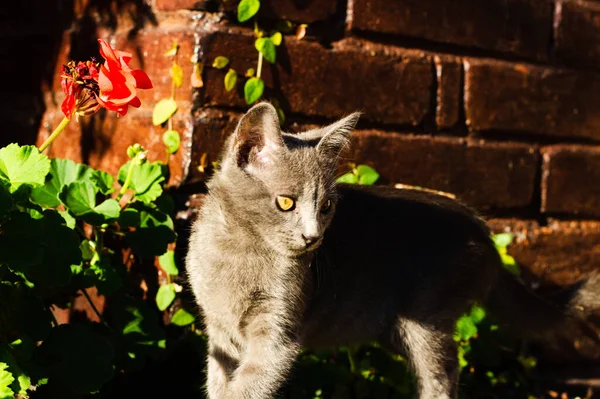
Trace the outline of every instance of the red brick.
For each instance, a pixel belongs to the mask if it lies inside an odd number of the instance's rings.
[[[600,140],[600,74],[590,72],[586,72],[485,59],[465,59],[465,112],[468,126],[474,131],[498,130],[570,138],[584,138]]]
[[[600,146],[558,145],[549,147],[543,148],[542,201],[542,211],[548,213],[579,214],[600,217],[600,164]]]
[[[488,142],[481,140],[469,140],[467,146],[466,161],[465,190],[460,197],[465,201],[476,206],[513,207],[524,207],[530,205],[534,198],[534,192],[538,167],[539,153],[537,147],[525,144],[506,142]]]
[[[437,98],[436,121],[438,128],[443,129],[452,128],[459,122],[460,114],[460,110],[462,105],[460,96],[462,83],[462,60],[454,57],[436,55],[434,58],[437,80]]]
[[[337,5],[335,0],[302,1],[286,0],[263,0],[261,3],[260,16],[273,19],[282,19],[305,23],[310,23],[330,19],[335,12]],[[222,0],[156,0],[156,6],[159,11],[174,11],[182,9],[214,11],[220,10],[223,11],[236,12],[239,0],[230,0],[226,2],[222,2]]]
[[[467,141],[463,139],[400,134],[376,131],[357,131],[347,161],[370,164],[379,171],[384,182],[409,184],[452,193],[471,205],[482,208],[498,207],[503,208],[525,207],[531,204],[533,197],[538,158],[537,150],[531,146],[515,143],[489,143],[481,141]]]
[[[571,1],[559,0],[556,5],[554,29],[554,55],[559,62],[576,67],[587,66],[596,68],[600,67],[600,43],[597,38],[600,37],[600,3],[580,1]]]
[[[164,162],[166,155],[162,137],[166,128],[153,126],[151,109],[144,108],[139,110],[133,110],[123,117],[119,117],[113,112],[105,112],[101,111],[92,117],[82,117],[79,122],[73,120],[51,146],[48,155],[54,157],[71,159],[77,162],[81,162],[115,175],[119,169],[128,159],[126,152],[127,147],[137,142],[146,148],[149,152],[149,161],[160,160]],[[187,128],[191,126],[190,105],[180,104],[180,109],[175,115],[173,121],[173,128],[179,131],[182,140],[180,150],[170,158],[171,177],[170,184],[177,185],[181,183],[185,177],[186,170],[185,165],[189,158],[188,150],[189,146]],[[53,128],[57,126],[63,116],[59,109],[45,113],[37,144],[40,145],[49,135]]]
[[[502,219],[495,219],[488,222],[494,232],[512,232],[515,236],[515,241],[509,248],[509,252],[525,270],[541,283],[562,286],[573,284],[581,280],[593,270],[600,270],[600,221],[552,221],[546,226],[540,226],[534,221],[521,221]]]
[[[277,92],[295,113],[333,118],[358,110],[364,111],[364,119],[377,122],[411,125],[420,125],[429,113],[432,79],[432,60],[427,56],[418,52],[354,41],[337,42],[331,51],[316,43],[286,37],[285,46],[278,49],[279,61],[276,66],[267,65],[262,72],[267,88],[277,87]],[[256,67],[256,53],[253,36],[245,34],[216,32],[208,36],[204,45],[205,61],[209,66],[217,55],[230,57],[232,68],[242,74],[250,67]],[[222,86],[225,72],[209,68],[205,76],[206,80],[205,101],[211,105],[247,107],[243,99],[243,82],[238,82],[237,90],[227,93]],[[268,88],[266,98],[270,98],[274,91]]]
[[[514,54],[518,56],[542,60],[547,59],[551,40],[553,5],[551,1],[543,0],[488,0],[482,1],[460,0],[354,0],[352,4],[350,25],[352,29],[389,33],[422,39]]]

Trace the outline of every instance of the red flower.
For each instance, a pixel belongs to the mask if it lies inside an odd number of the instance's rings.
[[[61,87],[66,96],[61,106],[62,111],[67,118],[71,119],[74,114],[83,115],[89,115],[95,113],[100,107],[96,97],[98,90],[98,65],[91,61],[85,62],[77,62],[72,61],[63,66],[62,72]]]
[[[136,94],[136,89],[149,89],[153,87],[151,82],[146,73],[140,70],[132,70],[128,65],[131,58],[131,54],[126,52],[115,50],[102,39],[98,39],[100,46],[100,54],[104,57],[106,61],[100,68],[97,81],[99,88],[99,93],[97,96],[98,103],[103,107],[109,110],[113,110],[122,116],[126,114],[129,106],[138,107],[142,104]]]

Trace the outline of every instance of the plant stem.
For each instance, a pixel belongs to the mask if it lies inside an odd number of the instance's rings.
[[[123,195],[124,195],[130,184],[132,179],[133,171],[137,161],[136,157],[130,161],[130,165],[128,171],[126,179],[117,197],[117,201],[120,200]]]
[[[104,320],[102,316],[94,304],[86,290],[87,289],[83,289],[79,290],[81,291],[89,303],[94,312],[97,316],[102,324],[103,324],[110,328],[106,322]]]
[[[263,60],[263,55],[260,51],[258,56],[258,60],[256,76],[258,78],[262,77],[261,76]]]
[[[53,142],[64,129],[70,121],[71,120],[66,117],[64,117],[60,123],[52,133],[39,148],[39,151],[42,152]]]

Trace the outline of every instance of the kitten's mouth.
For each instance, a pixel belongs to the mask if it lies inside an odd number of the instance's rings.
[[[322,242],[323,238],[319,238],[317,241],[311,242],[311,243],[300,248],[294,249],[298,256],[299,255],[303,255],[307,253],[313,252],[319,248]]]

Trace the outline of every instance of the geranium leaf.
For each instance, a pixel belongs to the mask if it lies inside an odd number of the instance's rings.
[[[0,399],[13,399],[15,394],[13,390],[11,389],[11,385],[15,379],[11,372],[7,370],[8,366],[5,362],[0,362]]]
[[[175,288],[173,284],[167,284],[160,286],[157,292],[156,296],[156,300],[157,306],[159,310],[164,311],[172,303],[176,296]]]
[[[10,191],[14,192],[23,184],[31,185],[35,186],[44,184],[45,178],[50,169],[50,161],[46,155],[40,153],[38,149],[34,146],[20,146],[14,143],[0,149],[0,180],[4,180],[10,184]]]
[[[258,100],[262,96],[264,89],[264,83],[261,78],[254,77],[247,80],[244,87],[244,92],[245,100],[247,104],[252,104]]]
[[[167,130],[163,135],[163,142],[166,147],[167,151],[171,154],[173,154],[178,151],[178,150],[180,146],[180,136],[178,131],[174,130]]]
[[[241,0],[238,6],[238,22],[244,22],[248,20],[254,16],[258,12],[260,8],[260,0]]]
[[[139,165],[135,165],[129,187],[130,189],[134,190],[136,199],[148,203],[153,201],[161,195],[163,190],[161,184],[165,179],[165,171],[163,168],[163,164],[159,162],[149,163],[151,162],[145,162]],[[129,162],[122,166],[118,174],[118,180],[120,184],[124,184],[131,162],[130,160]]]
[[[95,212],[104,216],[105,217],[105,221],[118,218],[121,210],[119,203],[114,199],[107,199],[102,203],[94,208]]]
[[[126,240],[134,252],[139,256],[148,258],[164,254],[167,250],[168,244],[174,242],[177,237],[173,229],[173,221],[169,216],[152,205],[136,202],[130,206],[139,211],[140,217],[140,225],[135,231],[126,233]]]
[[[178,107],[174,99],[169,98],[160,100],[154,107],[152,119],[153,125],[157,126],[162,124],[168,121],[171,116],[177,111]]]

